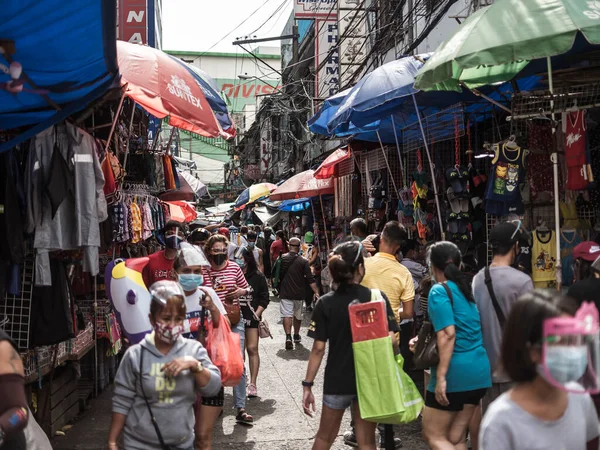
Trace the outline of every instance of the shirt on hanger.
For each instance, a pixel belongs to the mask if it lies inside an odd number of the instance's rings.
[[[532,260],[532,278],[534,282],[556,281],[556,235],[552,230],[544,231],[535,230],[533,233]]]

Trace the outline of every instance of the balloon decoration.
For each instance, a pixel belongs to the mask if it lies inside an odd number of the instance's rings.
[[[106,268],[105,275],[106,290],[124,334],[131,344],[139,343],[152,329],[149,318],[151,298],[143,280],[142,271],[150,259],[145,257],[124,260],[118,259],[109,263]]]

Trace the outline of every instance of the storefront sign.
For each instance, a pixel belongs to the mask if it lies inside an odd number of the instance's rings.
[[[295,18],[331,18],[336,16],[337,12],[337,0],[294,0],[294,14]]]
[[[118,35],[119,40],[135,43],[148,44],[147,31],[147,26],[148,22],[147,13],[147,0],[119,0]]]
[[[316,97],[320,99],[325,99],[337,93],[339,89],[339,66],[338,37],[338,32],[337,11],[332,20],[316,20],[316,32],[317,36],[315,44],[315,65],[320,68],[315,78],[315,89]]]

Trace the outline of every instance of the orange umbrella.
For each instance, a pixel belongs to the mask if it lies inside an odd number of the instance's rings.
[[[117,40],[118,63],[121,76],[121,85],[125,87],[125,94],[131,98],[151,114],[160,119],[169,116],[169,125],[208,137],[219,137],[223,132],[200,86],[187,69],[167,54],[151,47]]]
[[[352,157],[351,151],[347,148],[340,148],[328,156],[319,167],[315,170],[314,177],[317,179],[326,179],[334,177],[337,173],[336,169],[339,163],[349,159]]]
[[[297,198],[318,196],[321,195],[334,194],[334,185],[332,179],[319,179],[315,178],[313,170],[308,170],[295,175],[277,187],[277,189],[271,193],[270,200],[275,201],[288,200]]]

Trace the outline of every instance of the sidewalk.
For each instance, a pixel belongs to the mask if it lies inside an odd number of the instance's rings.
[[[254,427],[246,427],[235,423],[231,388],[226,388],[224,414],[217,422],[214,431],[213,449],[245,450],[250,449],[271,450],[297,450],[310,449],[319,424],[320,412],[319,406],[315,418],[310,418],[302,412],[302,389],[301,382],[304,377],[312,341],[305,336],[310,315],[305,314],[302,331],[303,343],[291,352],[284,349],[285,337],[279,316],[279,300],[274,298],[265,313],[271,329],[274,339],[261,339],[260,346],[261,365],[258,381],[258,391],[260,398],[247,400],[247,410],[255,419]],[[53,441],[54,450],[104,450],[110,424],[111,406],[111,390],[110,388],[92,403],[92,407],[76,421],[65,437],[56,437]],[[420,436],[420,421],[397,429],[397,435],[403,439],[405,450],[423,450],[427,449]],[[313,389],[318,406],[321,404],[324,361]],[[332,449],[336,450],[349,449],[339,436]],[[340,431],[341,435],[348,427],[351,418],[347,411]]]

